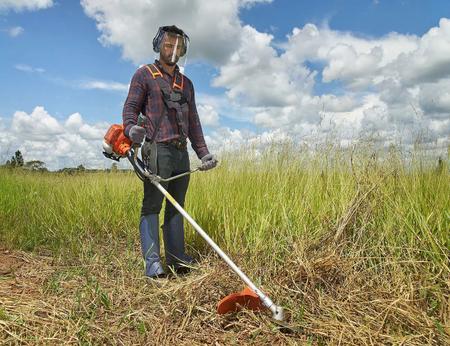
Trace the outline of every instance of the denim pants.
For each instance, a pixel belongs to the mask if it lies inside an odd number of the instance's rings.
[[[190,166],[188,152],[186,149],[180,150],[171,144],[163,143],[157,143],[157,174],[163,178],[168,178],[175,175],[183,173],[190,170]],[[164,196],[150,181],[144,181],[144,197],[141,212],[141,216],[152,214],[159,214],[161,209]],[[175,199],[183,208],[185,197],[189,183],[189,175],[167,182],[161,182],[161,184]],[[169,201],[166,201],[165,216],[165,223],[173,217],[178,212]]]

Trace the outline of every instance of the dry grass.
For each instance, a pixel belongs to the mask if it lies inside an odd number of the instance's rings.
[[[203,257],[191,274],[181,277],[148,281],[141,276],[141,266],[136,243],[136,252],[108,248],[69,265],[63,260],[16,251],[2,250],[1,257],[2,266],[0,285],[0,336],[5,344],[94,344],[221,345],[238,344],[261,345],[333,344],[354,345],[446,345],[449,341],[449,281],[440,283],[447,285],[440,291],[426,291],[431,279],[418,275],[428,263],[400,263],[383,259],[381,266],[367,267],[368,258],[351,258],[322,246],[320,251],[305,247],[294,246],[291,255],[284,264],[266,271],[257,268],[256,275],[264,275],[262,285],[267,293],[287,308],[291,325],[299,328],[302,332],[288,334],[281,332],[271,323],[269,314],[246,311],[221,317],[215,313],[216,304],[225,295],[242,288],[241,283],[216,256]],[[411,267],[409,278],[400,277],[396,266]],[[431,315],[429,310],[431,299],[439,299],[439,310]],[[242,255],[239,263],[249,272],[256,268],[248,267]]]

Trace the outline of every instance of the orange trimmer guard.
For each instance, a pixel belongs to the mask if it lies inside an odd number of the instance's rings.
[[[245,308],[252,310],[260,310],[265,308],[257,294],[247,286],[240,292],[231,294],[225,297],[219,302],[217,306],[217,310],[218,314],[226,314],[226,313],[239,311],[240,309]]]

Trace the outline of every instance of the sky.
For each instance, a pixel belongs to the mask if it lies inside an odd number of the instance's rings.
[[[362,138],[371,138],[382,146],[397,145],[412,147],[419,137],[425,147],[447,153],[450,131],[450,1],[446,0],[271,0],[136,0],[132,2],[124,0],[0,0],[0,163],[6,161],[19,149],[26,160],[42,160],[51,170],[83,164],[86,168],[109,168],[112,162],[101,155],[102,138],[110,124],[119,123],[131,78],[138,67],[157,58],[150,45],[159,26],[176,24],[190,36],[191,42],[184,71],[195,85],[197,107],[210,151],[217,154],[243,146],[259,147],[288,140],[311,145],[331,139],[342,146],[347,146]]]

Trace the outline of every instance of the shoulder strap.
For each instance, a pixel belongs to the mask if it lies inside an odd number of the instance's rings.
[[[177,123],[181,137],[187,137],[183,130],[182,121],[182,109],[181,111],[182,104],[187,103],[187,99],[183,96],[184,80],[184,76],[179,71],[173,79],[173,84],[171,89],[170,83],[165,79],[160,71],[155,64],[148,64],[146,66],[149,71],[161,90],[163,102],[165,106],[165,110],[163,114],[159,117],[155,125],[155,129],[151,139],[151,143],[156,139],[157,133],[161,124],[163,118],[167,113],[167,109],[175,109],[177,116]]]
[[[149,64],[145,66],[147,67],[147,68],[150,72],[154,80],[155,79],[158,77],[158,76],[162,78],[163,76],[162,74],[157,67],[153,64]]]
[[[181,91],[183,91],[184,85],[184,75],[180,72],[178,72],[173,80],[172,89],[177,89]],[[161,72],[157,67],[155,64],[148,64],[146,66],[152,76],[153,80],[159,80],[158,76],[159,77],[165,81]]]
[[[153,64],[149,64],[145,66],[149,71],[152,76],[152,77],[157,83],[162,93],[164,102],[165,104],[166,93],[171,91],[167,90],[168,86],[164,79],[162,74],[160,70]],[[166,115],[167,111],[164,107],[164,111],[158,119],[155,125],[154,131],[150,140],[150,143],[153,143],[155,140],[161,124],[163,117]]]
[[[175,77],[173,81],[172,89],[177,89],[183,92],[184,84],[184,77],[182,73],[180,72],[178,72]]]

